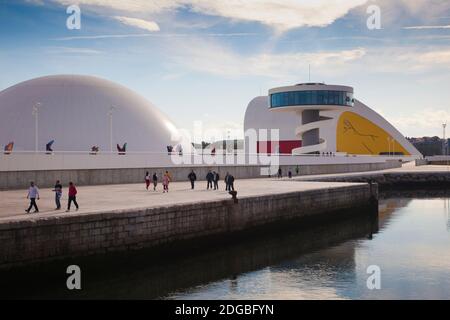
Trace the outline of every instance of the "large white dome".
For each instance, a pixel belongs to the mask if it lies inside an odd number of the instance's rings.
[[[125,87],[110,81],[90,76],[68,75],[56,75],[37,78],[17,84],[0,92],[0,144],[3,146],[14,140],[14,150],[25,150],[30,151],[35,149],[35,118],[33,114],[33,107],[37,102],[41,103],[38,112],[38,124],[39,150],[45,150],[45,146],[50,140],[55,140],[52,148],[56,151],[88,151],[94,145],[99,146],[101,151],[110,151],[110,109],[113,105],[113,144],[116,151],[116,144],[122,145],[127,142],[127,151],[167,152],[166,146],[176,144],[177,130],[173,123],[147,100]]]

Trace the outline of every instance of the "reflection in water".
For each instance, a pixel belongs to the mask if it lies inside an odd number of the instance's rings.
[[[444,210],[446,215],[447,223],[447,229],[450,233],[450,198],[446,198],[448,199],[444,199]]]
[[[7,279],[0,273],[0,297],[63,298],[135,298],[184,299],[383,299],[450,298],[450,272],[449,193],[440,191],[436,197],[428,192],[396,193],[392,196],[384,195],[379,204],[378,215],[369,207],[359,209],[336,222],[329,219],[330,215],[313,224],[302,223],[271,233],[265,232],[263,237],[237,238],[233,237],[228,244],[200,249],[195,245],[189,246],[167,257],[153,252],[143,251],[128,255],[85,259],[43,266],[33,272],[20,270],[16,275],[9,273]],[[68,292],[65,288],[65,268],[69,262],[79,264],[83,271],[83,290],[79,292]],[[366,285],[367,275],[366,270],[371,264],[381,267],[381,290],[369,290]],[[24,274],[30,275],[27,279],[22,278]]]
[[[450,236],[448,232],[449,202],[448,192],[438,192],[436,198],[428,191],[418,193],[417,197],[411,192],[404,194],[398,193],[393,197],[386,196],[379,204],[379,222],[380,230],[370,238],[357,237],[339,244],[303,253],[294,258],[248,273],[243,273],[238,276],[238,287],[228,291],[226,286],[227,280],[213,282],[172,293],[168,298],[177,299],[313,299],[450,299]],[[369,290],[365,284],[369,275],[365,272],[370,264],[381,267],[381,290]],[[445,216],[445,222],[441,217],[443,212]]]
[[[182,252],[175,252],[176,259],[144,251],[123,257],[115,255],[109,258],[92,258],[45,265],[36,270],[17,270],[15,276],[8,272],[8,277],[3,277],[0,272],[0,297],[64,298],[164,298],[175,292],[207,283],[226,279],[227,290],[238,296],[241,292],[240,280],[243,274],[257,270],[265,270],[271,266],[288,266],[292,260],[306,253],[336,245],[348,239],[370,237],[372,233],[377,231],[377,216],[373,207],[363,207],[345,215],[341,221],[336,222],[329,218],[321,220],[320,226],[315,222],[295,224],[288,229],[284,228],[270,234],[265,230],[263,235],[244,239],[238,238],[228,245],[222,243],[217,247],[210,247],[206,252],[203,244],[202,250],[192,247],[187,248]],[[83,290],[79,292],[68,292],[65,288],[65,267],[70,264],[76,264],[81,267],[83,275]],[[353,253],[349,251],[350,260]]]

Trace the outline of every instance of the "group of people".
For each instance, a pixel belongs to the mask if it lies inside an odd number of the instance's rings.
[[[279,167],[277,173],[277,178],[281,179],[283,176],[282,170],[281,167]],[[293,176],[292,170],[290,168],[288,171],[288,177],[290,180]],[[297,177],[299,174],[299,167],[297,166],[295,170]],[[270,178],[270,175],[269,176]]]
[[[219,186],[220,177],[219,173],[209,170],[206,176],[207,186],[207,190],[211,189],[218,190]],[[152,176],[147,170],[145,177],[146,189],[148,190],[151,184],[153,184],[153,189],[155,192],[157,187],[158,181],[158,177],[155,171]],[[169,172],[166,170],[162,178],[163,189],[163,193],[169,192],[169,183],[173,180]],[[226,191],[234,191],[234,176],[227,172],[224,180],[226,187]],[[197,176],[195,172],[191,170],[187,177],[191,184],[192,191],[195,187],[195,181],[197,180]]]
[[[219,173],[214,171],[209,170],[206,176],[207,186],[207,190],[212,189],[217,190],[219,189],[219,185],[220,177]],[[226,187],[225,191],[229,191],[233,190],[234,192],[234,181],[235,179],[233,175],[229,174],[229,172],[227,172],[225,176],[224,180]],[[192,181],[191,179],[191,183],[193,187]],[[191,175],[193,172],[192,170]]]
[[[150,174],[147,170],[145,177],[146,189],[148,190],[150,186],[151,182],[153,185],[153,191],[157,191],[156,190],[158,183],[158,177],[155,171],[151,177]],[[169,192],[169,184],[172,180],[171,176],[168,171],[165,171],[165,172],[162,178],[163,189],[163,193]]]
[[[34,208],[34,213],[38,213],[39,211],[36,200],[40,200],[40,196],[38,187],[36,186],[34,182],[30,182],[30,188],[29,186],[27,197],[30,201],[29,207],[25,211],[30,214],[31,209]],[[69,212],[71,207],[72,201],[78,211],[79,207],[76,198],[77,190],[73,182],[69,182],[68,195],[68,203],[66,212]],[[52,190],[55,194],[55,198],[56,210],[61,210],[61,200],[63,192],[63,186],[58,179],[55,184],[54,189]]]

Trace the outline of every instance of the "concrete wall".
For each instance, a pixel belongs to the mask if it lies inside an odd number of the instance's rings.
[[[189,205],[176,205],[169,207],[115,211],[85,215],[70,215],[62,217],[50,217],[0,223],[0,267],[4,268],[58,258],[62,258],[152,247],[177,241],[215,235],[228,235],[234,232],[248,230],[259,226],[322,214],[339,209],[344,209],[364,205],[371,199],[378,197],[376,185],[358,184],[351,186],[257,197],[240,198],[237,204],[230,200],[207,202]]]
[[[59,180],[65,184],[71,181],[78,185],[126,184],[143,182],[146,170],[151,173],[156,172],[160,176],[168,169],[175,181],[185,181],[192,168],[195,171],[199,180],[204,180],[208,170],[216,170],[223,180],[227,171],[233,174],[237,179],[261,177],[261,166],[207,166],[167,168],[162,167],[156,168],[136,168],[114,169],[90,169],[68,170],[44,170],[22,171],[0,171],[0,190],[8,190],[25,188],[29,186],[30,181],[34,181],[40,188],[53,186],[56,180]],[[299,165],[299,175],[329,174],[334,173],[359,172],[380,170],[401,167],[400,161],[388,161],[386,162],[373,163],[306,165]],[[282,165],[283,175],[287,175],[288,170],[291,170],[294,176],[297,165]]]
[[[450,185],[450,171],[428,171],[418,172],[406,171],[404,172],[371,172],[358,174],[322,177],[316,177],[310,181],[346,182],[372,182],[376,183],[383,188],[389,187],[400,188],[404,187],[415,188],[423,188],[428,186],[433,187],[441,187],[448,188]]]
[[[428,161],[425,159],[416,159],[415,161],[415,165],[417,166],[421,166],[428,165]]]

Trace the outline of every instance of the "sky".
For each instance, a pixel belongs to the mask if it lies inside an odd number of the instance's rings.
[[[256,96],[265,95],[270,88],[311,81],[354,86],[356,98],[381,114],[406,136],[442,136],[442,123],[450,120],[450,0],[222,0],[0,0],[0,91],[24,80],[52,74],[78,74],[98,76],[124,85],[145,97],[170,117],[178,127],[192,130],[195,121],[202,121],[204,129],[242,130],[245,110],[249,102]],[[80,7],[81,29],[68,29],[66,22],[71,15],[65,11],[74,3]],[[368,28],[367,21],[373,22],[373,5],[380,10],[380,28]]]

